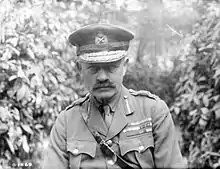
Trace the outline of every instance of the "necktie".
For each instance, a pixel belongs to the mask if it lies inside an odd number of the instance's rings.
[[[108,128],[110,127],[112,120],[112,116],[110,108],[107,104],[106,106],[103,107],[104,111],[104,120]]]

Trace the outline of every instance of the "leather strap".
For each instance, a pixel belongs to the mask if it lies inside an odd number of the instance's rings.
[[[99,144],[101,149],[104,154],[105,154],[106,150],[107,149],[111,157],[116,160],[115,163],[116,163],[123,169],[135,169],[132,167],[119,155],[110,147],[109,146],[101,137],[99,133],[96,131],[93,132],[91,132],[98,144]]]
[[[82,116],[89,130],[95,139],[96,141],[100,146],[101,150],[104,153],[102,154],[106,154],[106,149],[108,152],[108,156],[111,156],[114,162],[118,164],[122,169],[135,169],[131,166],[119,155],[110,147],[109,146],[105,141],[106,140],[103,140],[98,132],[89,128],[89,126],[87,124],[87,120],[85,116]]]

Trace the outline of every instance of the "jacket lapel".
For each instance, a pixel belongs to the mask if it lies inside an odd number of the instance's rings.
[[[119,100],[118,104],[116,108],[112,122],[108,132],[106,140],[110,139],[116,136],[117,134],[121,132],[128,123],[126,115],[127,116],[133,114],[134,110],[132,105],[129,103],[130,99],[130,94],[127,89],[123,87],[122,89],[122,93]],[[129,106],[129,108],[128,108],[126,104],[130,105]],[[124,99],[127,98],[127,101]],[[130,109],[129,111],[127,110]]]
[[[101,114],[97,108],[90,102],[88,106],[89,106],[88,110],[87,114],[88,112],[87,124],[90,129],[98,131],[98,132],[106,137],[107,135],[108,129],[101,115]]]
[[[87,101],[80,106],[76,106],[74,112],[71,111],[70,115],[69,114],[67,121],[68,119],[67,126],[67,140],[68,142],[74,140],[82,140],[91,141],[95,141],[95,140],[92,134],[88,129],[88,127],[85,122],[86,122],[87,119],[86,119],[88,115],[87,110],[87,106],[88,108],[89,101]]]

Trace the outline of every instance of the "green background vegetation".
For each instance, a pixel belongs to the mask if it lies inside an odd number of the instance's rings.
[[[147,0],[143,1],[139,0],[46,0],[0,0],[0,132],[0,169],[11,168],[28,168],[24,166],[12,166],[31,162],[34,169],[40,169],[43,157],[43,152],[47,146],[49,132],[59,112],[72,102],[86,93],[82,85],[81,76],[77,71],[74,63],[75,55],[75,49],[67,42],[67,38],[70,33],[80,27],[91,23],[104,22],[121,25],[133,31],[136,37],[132,42],[129,50],[130,64],[123,83],[129,88],[148,90],[158,95],[168,103],[176,125],[182,152],[190,168],[215,168],[220,167],[220,64],[220,5],[218,1],[204,0]]]

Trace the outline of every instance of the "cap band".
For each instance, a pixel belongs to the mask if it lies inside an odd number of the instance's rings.
[[[129,42],[125,41],[121,41],[119,42],[114,42],[106,44],[101,44],[99,45],[95,44],[91,44],[87,45],[79,46],[79,52],[84,52],[94,50],[106,50],[117,47],[129,46]]]
[[[89,53],[85,53],[79,56],[80,59],[83,63],[83,61],[88,62],[111,62],[119,60],[123,58],[127,53],[127,51],[123,50],[118,50],[116,51],[105,51]]]

